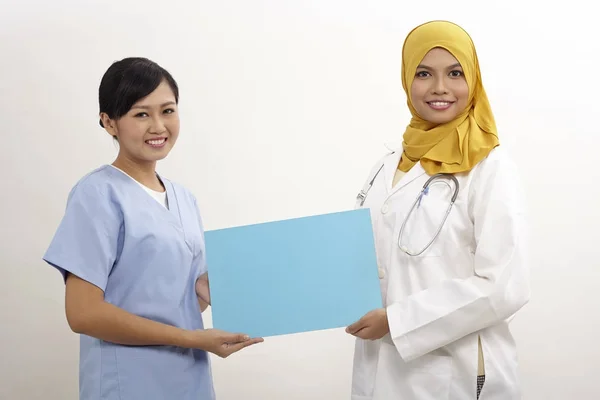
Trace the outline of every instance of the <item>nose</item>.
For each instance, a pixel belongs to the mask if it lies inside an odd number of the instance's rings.
[[[159,116],[152,119],[152,124],[151,124],[149,132],[155,134],[160,134],[164,132],[165,130],[165,124],[163,120],[160,116]]]
[[[434,81],[432,89],[432,93],[437,95],[446,94],[448,93],[444,77],[438,77],[434,79]]]

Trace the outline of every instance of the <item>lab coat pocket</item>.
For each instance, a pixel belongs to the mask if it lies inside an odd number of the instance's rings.
[[[452,378],[453,361],[451,357],[434,352],[427,354],[408,362],[404,362],[399,356],[394,346],[385,344],[381,348],[380,363],[374,400],[403,399],[429,399],[444,400],[449,398],[450,389]]]
[[[442,356],[431,362],[427,368],[419,368],[411,369],[409,376],[410,386],[412,390],[410,398],[419,399],[432,399],[441,400],[450,398],[450,389],[452,381],[452,358]]]
[[[448,399],[449,395],[452,378],[452,369],[453,361],[450,356],[437,354],[434,352],[422,356],[408,363],[409,377],[410,386],[413,388],[412,398],[419,399]]]
[[[355,345],[354,360],[352,374],[353,377],[351,390],[352,394],[352,399],[359,398],[371,399],[374,389],[374,384],[376,379],[379,357],[379,353],[381,342],[356,339]]]
[[[444,247],[444,233],[448,221],[446,219],[448,208],[450,204],[450,198],[446,199],[434,192],[430,192],[423,195],[412,208],[412,211],[409,207],[406,212],[397,214],[396,228],[397,236],[397,244],[403,252],[408,251],[414,258],[425,257],[438,257],[443,255]]]

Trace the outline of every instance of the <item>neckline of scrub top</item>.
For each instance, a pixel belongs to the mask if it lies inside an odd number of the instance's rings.
[[[145,190],[147,193],[164,207],[168,209],[169,207],[167,196],[167,191],[164,183],[160,177],[158,178],[161,182],[163,186],[165,186],[165,190],[161,192],[150,188],[138,181],[121,169],[111,164],[110,166],[116,169],[127,176]]]
[[[149,190],[158,194],[166,194],[166,186],[164,192],[157,191],[146,186],[121,169],[111,164],[107,165],[119,171],[128,177],[139,185]],[[164,186],[165,186],[163,181],[162,183],[162,180],[159,176],[159,174],[155,172],[156,175]]]
[[[113,171],[114,176],[118,177],[125,180],[132,185],[143,194],[143,196],[149,204],[160,209],[160,212],[165,212],[172,217],[176,221],[176,225],[181,229],[183,229],[183,223],[181,219],[180,213],[176,196],[174,189],[170,181],[161,177],[157,172],[156,175],[165,187],[167,203],[169,205],[168,209],[159,203],[146,192],[143,187],[140,187],[139,183],[121,170],[109,164],[107,166],[109,171]],[[135,182],[131,182],[132,179]]]

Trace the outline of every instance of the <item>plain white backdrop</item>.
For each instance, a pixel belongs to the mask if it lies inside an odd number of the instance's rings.
[[[520,1],[486,2],[475,0],[404,2],[393,0],[262,0],[180,1],[0,0],[0,105],[2,192],[0,199],[0,400],[66,400],[78,398],[78,337],[69,331],[64,314],[64,286],[59,274],[40,260],[63,214],[68,191],[83,174],[114,159],[117,149],[98,123],[97,89],[101,76],[113,61],[129,56],[147,56],[171,71],[181,87],[182,136],[170,157],[159,165],[160,173],[189,187],[198,197],[207,230],[350,209],[372,164],[386,151],[384,143],[399,140],[409,119],[400,77],[401,46],[406,34],[416,25],[435,18],[456,21],[469,31],[477,46],[485,84],[497,120],[502,144],[510,149],[523,174],[530,206],[533,236],[532,300],[511,323],[519,348],[526,400],[559,400],[597,397],[600,321],[596,292],[600,286],[598,158],[598,58],[600,30],[595,17],[583,1],[556,2]],[[340,400],[349,398],[353,341],[342,329],[278,337],[225,360],[213,358],[215,384],[219,400]]]

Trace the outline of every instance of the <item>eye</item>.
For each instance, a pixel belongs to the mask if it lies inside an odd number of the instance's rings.
[[[167,109],[166,109],[162,112],[166,114],[171,114],[175,112],[175,110],[171,108]]]
[[[450,72],[450,76],[455,78],[463,76],[463,72],[459,70],[454,70]]]
[[[420,78],[424,78],[428,76],[429,74],[429,72],[425,71],[419,71],[416,73],[416,77]]]
[[[135,114],[135,117],[139,118],[142,117],[148,116],[148,114],[144,112],[139,112],[141,113]]]

